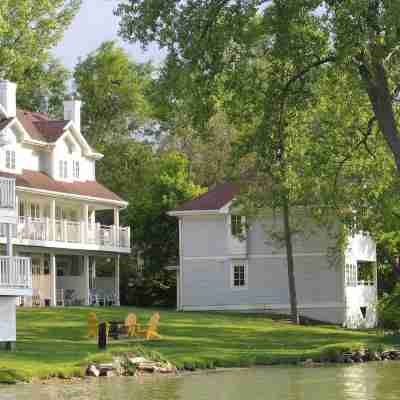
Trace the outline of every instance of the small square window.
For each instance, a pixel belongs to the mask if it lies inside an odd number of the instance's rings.
[[[241,288],[247,288],[247,263],[243,262],[237,263],[232,264],[232,288],[236,289]]]

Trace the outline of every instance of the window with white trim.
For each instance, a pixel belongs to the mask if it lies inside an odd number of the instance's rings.
[[[68,161],[64,160],[60,160],[59,163],[59,177],[64,179],[68,178]]]
[[[7,150],[6,153],[6,168],[9,169],[15,169],[16,167],[16,155],[15,151],[11,150]]]
[[[247,288],[248,280],[248,267],[246,262],[234,262],[231,267],[232,268],[231,275],[232,282],[231,283],[231,287],[234,289],[243,289]]]
[[[239,237],[244,234],[245,222],[245,217],[238,215],[236,215],[232,214],[230,218],[231,220],[231,232],[232,236]]]
[[[73,177],[77,179],[79,179],[80,175],[80,165],[79,161],[75,161],[74,159],[73,164]]]

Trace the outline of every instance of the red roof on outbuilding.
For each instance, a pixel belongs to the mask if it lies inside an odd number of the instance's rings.
[[[199,211],[214,210],[218,210],[233,200],[235,196],[239,193],[241,187],[237,184],[231,183],[226,183],[220,184],[212,188],[207,192],[192,200],[187,202],[180,207],[172,211]]]

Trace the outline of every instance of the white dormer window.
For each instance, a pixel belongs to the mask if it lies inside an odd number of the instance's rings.
[[[6,168],[9,169],[15,169],[16,167],[16,155],[15,151],[11,150],[7,150],[6,153]]]
[[[65,160],[60,160],[59,163],[59,177],[62,178],[67,179],[68,177],[68,162]]]
[[[231,215],[231,232],[232,236],[237,237],[239,237],[244,234],[245,230],[245,217],[238,215]]]
[[[77,179],[81,178],[80,177],[80,165],[79,161],[73,161],[73,177]]]

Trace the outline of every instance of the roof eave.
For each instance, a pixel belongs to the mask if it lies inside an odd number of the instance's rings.
[[[123,200],[109,199],[99,197],[69,193],[43,189],[34,188],[26,186],[17,185],[16,187],[19,191],[44,195],[58,197],[62,197],[70,199],[75,199],[84,200],[92,202],[114,205],[120,206],[122,208],[126,208],[129,203]]]
[[[172,216],[178,217],[189,216],[211,215],[221,215],[229,213],[225,210],[225,206],[220,209],[212,210],[174,210],[167,212],[167,215]]]

